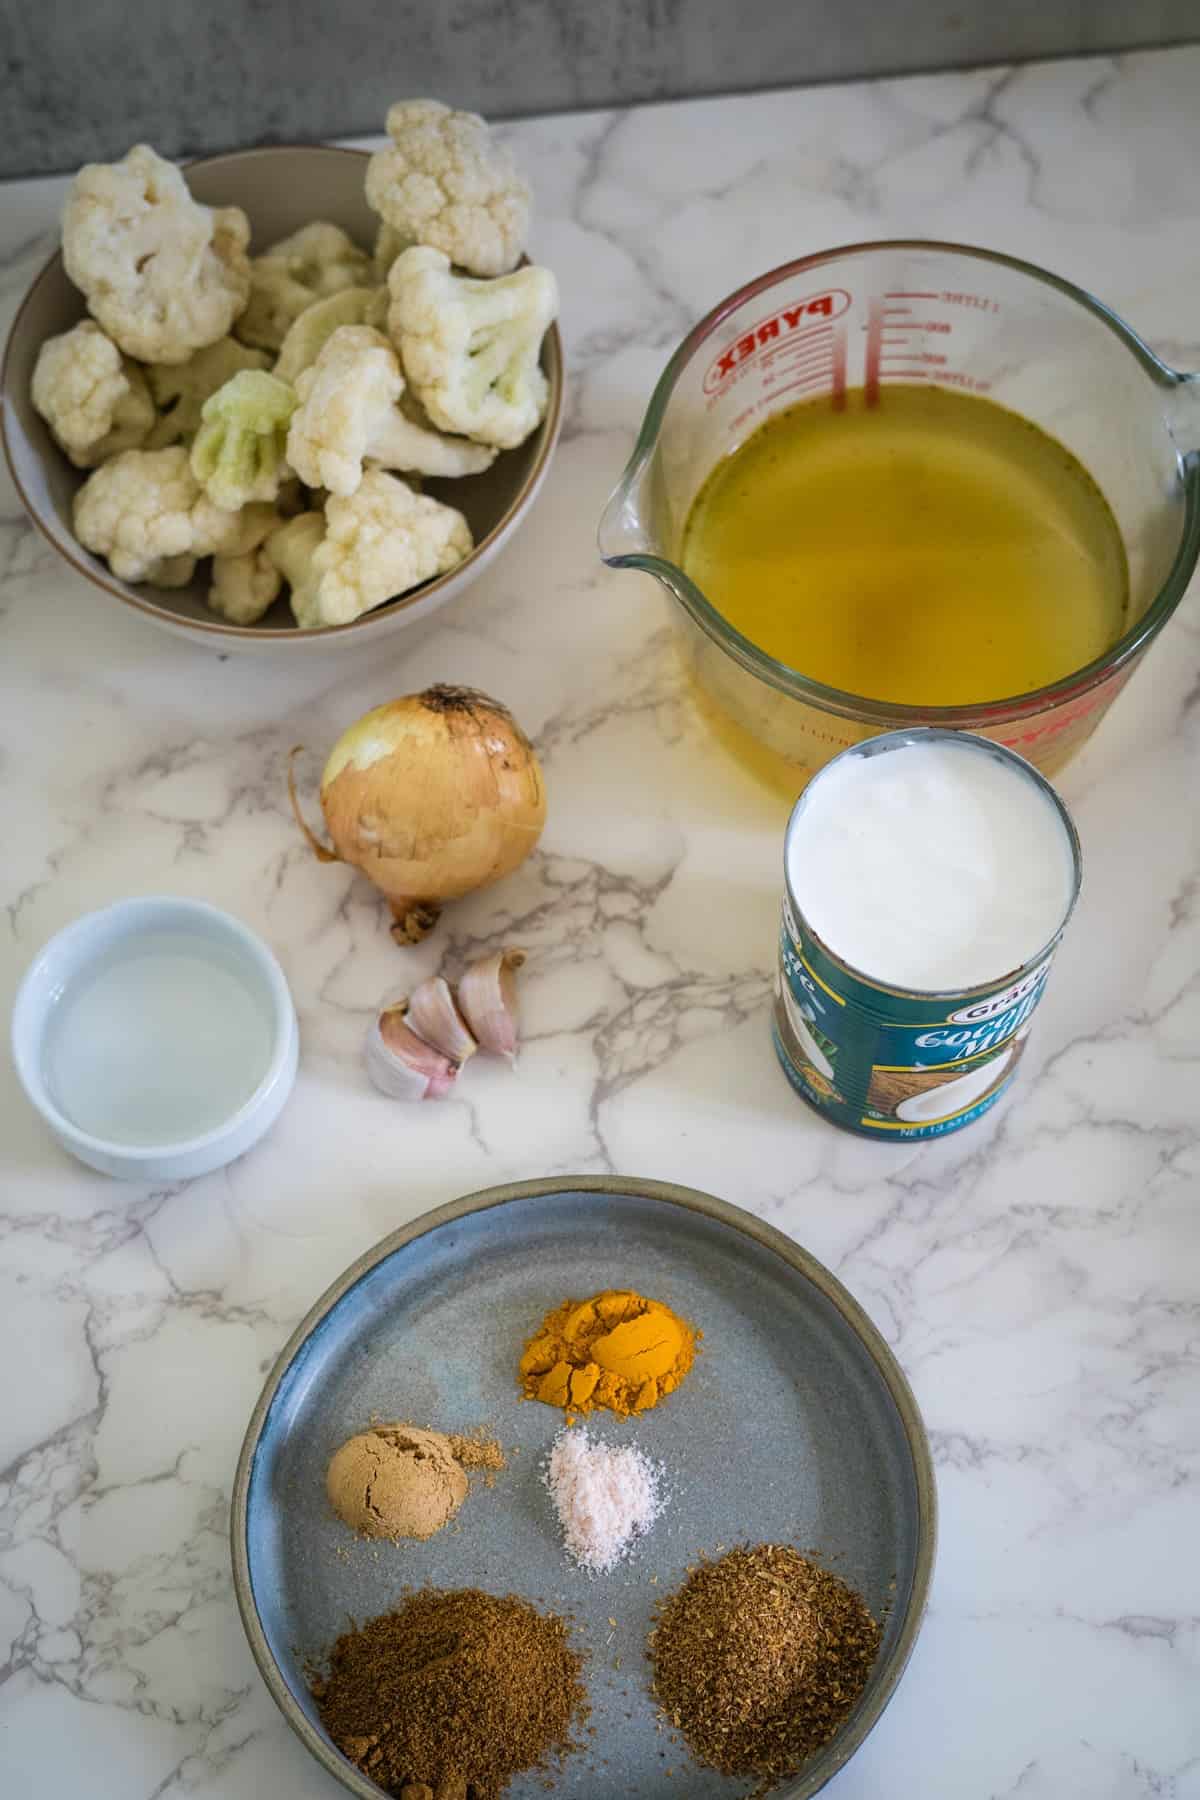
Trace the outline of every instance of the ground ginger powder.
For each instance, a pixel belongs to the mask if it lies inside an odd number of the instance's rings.
[[[568,1300],[546,1316],[536,1334],[528,1340],[518,1368],[523,1395],[581,1415],[603,1407],[621,1416],[645,1412],[678,1387],[691,1368],[701,1334],[663,1304],[633,1291],[609,1290],[582,1301]]]

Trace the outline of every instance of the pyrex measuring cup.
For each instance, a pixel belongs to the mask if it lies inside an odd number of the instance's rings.
[[[1168,369],[1118,317],[1085,291],[1028,263],[988,251],[920,240],[853,245],[788,263],[733,293],[696,326],[672,357],[651,399],[635,451],[600,521],[599,550],[610,566],[648,571],[673,595],[681,648],[709,720],[734,749],[791,788],[842,749],[884,731],[920,724],[969,729],[1014,748],[1044,771],[1058,769],[1087,738],[1183,595],[1200,549],[1200,377]],[[1105,654],[1048,686],[971,705],[924,707],[872,700],[825,685],[765,654],[727,621],[679,566],[682,535],[691,505],[712,468],[775,411],[810,398],[841,409],[849,389],[863,388],[866,405],[879,405],[891,383],[929,382],[984,396],[1025,417],[1069,449],[1101,487],[1124,537],[1131,591],[1124,631]]]

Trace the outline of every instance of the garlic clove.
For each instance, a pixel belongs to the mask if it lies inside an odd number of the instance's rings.
[[[481,1047],[515,1062],[518,1043],[516,973],[527,960],[525,952],[518,949],[508,949],[479,960],[469,967],[458,984],[458,1006]]]
[[[377,1088],[391,1098],[414,1101],[443,1098],[452,1090],[458,1071],[454,1063],[410,1029],[404,1019],[404,1007],[402,1003],[384,1007],[376,1016],[368,1030],[365,1047],[365,1060],[369,1076]]]
[[[448,983],[442,976],[433,976],[420,983],[409,998],[403,1016],[411,1031],[460,1067],[479,1047],[461,1013]]]

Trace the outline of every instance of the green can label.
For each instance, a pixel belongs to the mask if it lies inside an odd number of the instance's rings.
[[[785,1073],[798,1093],[834,1122],[867,1136],[894,1140],[925,1139],[957,1130],[982,1115],[999,1099],[1015,1073],[1051,964],[1051,953],[991,986],[953,995],[924,995],[866,982],[832,957],[784,900],[773,1026],[776,1048]]]

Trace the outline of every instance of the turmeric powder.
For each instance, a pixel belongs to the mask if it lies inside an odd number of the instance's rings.
[[[569,1299],[545,1317],[539,1330],[528,1340],[518,1368],[524,1396],[585,1415],[604,1407],[621,1416],[645,1412],[680,1385],[693,1363],[701,1334],[661,1303],[633,1291],[608,1290],[582,1302]]]

